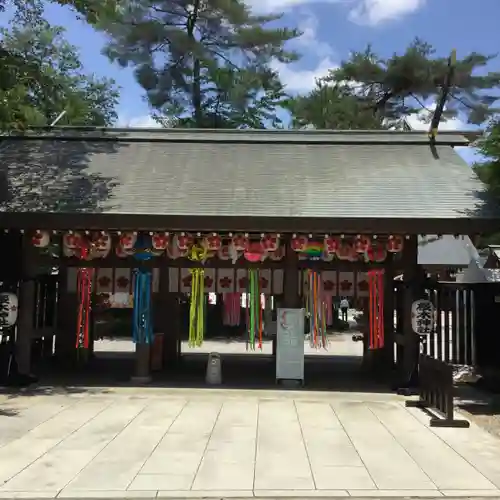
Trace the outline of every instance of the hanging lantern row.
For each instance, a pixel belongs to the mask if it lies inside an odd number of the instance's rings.
[[[371,238],[365,235],[358,235],[352,238],[347,238],[340,236],[325,235],[322,241],[317,239],[313,239],[312,235],[298,235],[294,234],[290,243],[292,250],[298,253],[300,257],[321,259],[327,261],[331,261],[335,258],[341,260],[354,262],[363,259],[368,262],[383,262],[387,257],[387,253],[400,253],[403,249],[405,239],[401,236],[390,235],[386,241],[382,241],[375,237]]]
[[[62,243],[63,255],[66,257],[73,257],[87,261],[95,259],[106,258],[110,253],[112,246],[112,240],[108,232],[102,231],[97,231],[75,232],[71,231],[63,234]],[[51,244],[51,232],[38,229],[33,235],[31,239],[33,246],[42,250],[47,249]]]
[[[133,256],[142,260],[166,253],[169,258],[174,259],[189,257],[193,251],[199,253],[203,258],[197,260],[205,261],[209,258],[217,257],[222,260],[230,260],[234,263],[242,257],[251,262],[261,262],[267,259],[278,261],[284,258],[284,247],[280,245],[280,235],[263,233],[258,236],[250,235],[246,233],[229,234],[225,237],[217,233],[204,234],[156,232],[145,233],[141,232],[119,232],[114,246],[116,255],[120,257],[128,257]],[[64,256],[89,260],[108,257],[113,245],[113,240],[108,232],[102,231],[67,231],[62,238]],[[32,237],[32,245],[42,250],[48,247],[51,243],[51,232],[44,230],[37,230]]]

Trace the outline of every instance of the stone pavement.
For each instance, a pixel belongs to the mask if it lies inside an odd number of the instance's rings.
[[[470,429],[429,429],[427,416],[418,410],[405,408],[402,399],[390,394],[320,393],[293,391],[239,391],[204,389],[183,390],[148,388],[118,388],[65,391],[50,391],[46,394],[0,397],[0,498],[105,498],[204,497],[435,497],[500,497],[500,441],[473,424]]]

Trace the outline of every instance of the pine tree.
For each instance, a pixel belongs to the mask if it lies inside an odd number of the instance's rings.
[[[108,57],[122,65],[134,67],[137,80],[146,91],[147,99],[159,120],[166,119],[183,126],[207,127],[262,127],[274,117],[274,109],[284,97],[283,89],[276,74],[269,67],[273,60],[287,63],[297,59],[296,53],[284,49],[284,43],[300,35],[295,29],[268,27],[269,23],[278,20],[280,16],[254,16],[241,0],[141,0],[129,0],[121,3],[118,21],[101,23],[101,28],[108,33],[110,41],[107,48]]]
[[[449,92],[445,97],[445,105],[442,120],[459,116],[468,123],[481,124],[499,110],[492,106],[498,98],[497,91],[500,86],[500,73],[484,73],[484,68],[494,56],[472,53],[453,62],[450,69],[450,57],[437,57],[432,46],[417,39],[400,55],[396,53],[387,59],[380,58],[369,45],[363,52],[353,52],[348,60],[342,62],[339,68],[333,69],[328,74],[309,95],[293,101],[291,109],[296,121],[302,125],[309,120],[312,125],[330,128],[385,128],[389,127],[404,128],[406,117],[417,112],[423,121],[430,124],[435,107],[428,103],[437,102],[442,95],[447,79],[451,78]]]

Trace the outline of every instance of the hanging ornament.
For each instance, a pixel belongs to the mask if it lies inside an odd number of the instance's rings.
[[[384,270],[372,270],[368,272],[369,292],[369,349],[379,349],[384,347]]]
[[[292,249],[293,250],[297,252],[303,252],[305,251],[307,247],[308,239],[306,236],[301,235],[297,236],[298,235],[293,235],[292,239],[290,244]]]
[[[338,249],[340,244],[339,240],[337,237],[329,236],[325,236],[324,241],[324,254],[329,256],[330,255],[336,255]]]
[[[280,235],[276,234],[265,234],[261,235],[261,245],[265,252],[275,252],[280,246]]]
[[[213,252],[217,252],[221,249],[222,245],[222,239],[217,233],[213,233],[209,236],[206,236],[203,241],[203,246],[209,251]]]
[[[309,321],[309,338],[311,347],[318,348],[322,347],[326,349],[328,344],[327,340],[326,319],[326,304],[324,298],[322,281],[320,273],[309,269],[305,273],[304,295],[306,316]]]
[[[359,253],[363,254],[368,251],[371,245],[371,239],[368,237],[363,235],[359,235],[355,238],[354,243],[354,248],[357,253]]]
[[[8,292],[0,293],[0,328],[8,328],[13,326],[16,324],[18,316],[18,298],[15,294]]]
[[[34,247],[39,248],[46,248],[49,246],[50,242],[50,233],[47,231],[41,230],[37,230],[33,235],[31,240]]]
[[[154,250],[162,251],[166,250],[169,244],[170,238],[169,234],[165,232],[161,233],[162,232],[155,232],[152,236],[152,246]]]
[[[125,252],[132,250],[137,240],[137,233],[131,232],[125,232],[124,234],[120,236],[119,240],[119,244]]]
[[[133,342],[137,344],[151,344],[154,340],[152,321],[152,302],[151,298],[152,288],[152,273],[148,270],[138,268],[134,270],[135,279],[134,283],[133,308]]]
[[[365,253],[365,260],[372,262],[378,262],[376,263],[382,262],[386,259],[387,255],[387,250],[383,245],[379,244],[373,244]]]
[[[92,283],[94,270],[90,268],[79,268],[77,274],[77,292],[78,302],[77,321],[76,344],[76,349],[87,349],[89,346],[89,334],[91,309]]]
[[[183,232],[178,235],[177,234],[176,243],[178,248],[181,252],[189,250],[189,248],[193,245],[194,241],[194,240],[193,236],[188,233]]]
[[[341,242],[337,250],[336,254],[338,259],[341,260],[352,260],[353,256],[354,247],[350,244],[346,242]]]
[[[246,250],[249,244],[249,239],[247,235],[241,234],[236,234],[236,235],[232,237],[232,245],[236,251],[240,252]]]
[[[247,328],[248,334],[247,349],[255,350],[256,346],[256,340],[258,337],[258,348],[262,349],[263,320],[261,300],[261,290],[260,273],[258,269],[253,268],[248,270],[248,282],[247,305]]]
[[[218,258],[221,260],[227,261],[228,260],[231,258],[230,253],[230,245],[222,245],[217,254]]]
[[[388,252],[393,253],[398,253],[402,251],[404,246],[404,241],[403,237],[399,236],[395,236],[391,235],[388,239],[386,247]]]

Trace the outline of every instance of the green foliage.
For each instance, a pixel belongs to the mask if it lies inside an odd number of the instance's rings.
[[[388,59],[380,58],[369,45],[364,51],[352,53],[349,59],[342,62],[339,68],[331,70],[329,74],[308,97],[300,102],[299,114],[294,110],[294,114],[299,123],[303,118],[311,120],[314,125],[318,123],[334,128],[372,128],[382,126],[402,127],[408,115],[426,110],[425,103],[430,99],[438,100],[449,70],[447,57],[436,57],[433,46],[417,39],[400,55],[395,53]],[[443,115],[443,119],[459,116],[471,123],[480,124],[499,110],[493,107],[500,87],[500,73],[479,74],[494,56],[479,54],[474,52],[455,62],[451,88]],[[425,121],[430,122],[434,110],[428,109],[424,115]],[[322,87],[333,86],[326,101]],[[374,118],[371,122],[366,113],[369,109]],[[304,112],[304,105],[308,111]],[[336,113],[340,116],[331,116]]]
[[[326,83],[318,81],[314,89],[307,94],[293,97],[287,100],[286,105],[292,116],[292,128],[299,128],[332,129],[342,130],[361,129],[365,130],[385,128],[382,119],[371,111],[358,96],[354,95],[348,85],[336,83]]]
[[[77,49],[64,39],[64,28],[52,26],[42,18],[40,13],[19,12],[9,27],[0,29],[0,100],[3,104],[0,113],[0,125],[1,129],[24,128],[30,126],[50,124],[63,110],[67,112],[59,124],[86,125],[105,125],[113,123],[116,118],[115,108],[118,98],[118,91],[113,81],[86,75],[82,70]]]
[[[491,193],[500,201],[500,121],[494,121],[490,126],[486,134],[477,144],[479,152],[485,157],[485,161],[474,165],[474,170],[478,176],[488,187]]]
[[[277,76],[270,69],[270,63],[274,60],[286,63],[296,59],[298,55],[284,49],[284,43],[300,35],[296,30],[267,27],[270,22],[278,20],[279,16],[253,16],[242,0],[197,0],[188,4],[183,0],[126,0],[120,4],[117,20],[99,23],[100,28],[106,31],[109,37],[107,53],[111,60],[134,68],[137,80],[145,90],[148,101],[156,113],[158,120],[166,120],[183,126],[252,127],[261,128],[274,117],[274,109],[285,95]]]

